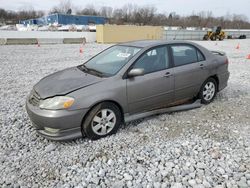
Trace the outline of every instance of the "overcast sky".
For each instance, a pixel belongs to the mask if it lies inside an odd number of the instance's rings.
[[[97,6],[97,8],[103,6],[120,7],[125,4],[130,3],[139,5],[143,6],[144,5],[152,5],[156,7],[159,12],[166,13],[175,12],[181,15],[188,15],[193,12],[208,11],[212,11],[214,16],[223,16],[228,13],[233,14],[243,14],[247,16],[250,21],[250,0],[237,0],[239,1],[231,0],[172,0],[136,0],[138,1],[132,0],[71,0],[72,4],[80,8],[90,4]],[[11,10],[19,10],[20,8],[32,6],[37,10],[48,10],[52,7],[58,4],[60,0],[0,0],[0,8]]]

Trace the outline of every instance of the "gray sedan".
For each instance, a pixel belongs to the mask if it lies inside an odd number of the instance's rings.
[[[212,52],[195,43],[183,41],[152,41],[149,40],[124,43],[115,45],[103,51],[92,58],[84,64],[57,72],[42,79],[34,86],[26,102],[26,108],[29,116],[38,133],[49,139],[56,140],[64,140],[76,138],[85,135],[91,139],[98,139],[115,133],[123,122],[127,122],[135,119],[162,112],[162,109],[172,108],[174,106],[198,99],[204,104],[208,104],[213,100],[217,93],[227,86],[229,76],[228,67],[228,60],[224,53],[218,52]]]

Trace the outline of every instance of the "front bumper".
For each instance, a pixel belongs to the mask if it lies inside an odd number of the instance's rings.
[[[65,140],[69,140],[77,138],[82,137],[81,126],[83,118],[87,112],[88,110],[89,109],[69,110],[48,110],[40,109],[40,108],[29,103],[28,99],[26,102],[26,109],[31,121],[38,133],[39,134],[48,139],[53,140],[60,141]],[[48,131],[50,130],[57,130],[55,131]]]

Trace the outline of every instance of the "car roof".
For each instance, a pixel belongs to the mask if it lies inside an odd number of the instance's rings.
[[[149,47],[161,45],[168,44],[176,44],[181,43],[190,44],[194,44],[194,43],[189,41],[175,40],[140,40],[138,41],[132,41],[128,42],[120,43],[117,45],[131,46],[144,48]]]

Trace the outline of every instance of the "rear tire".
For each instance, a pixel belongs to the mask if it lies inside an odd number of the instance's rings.
[[[203,40],[208,40],[209,38],[210,37],[206,34],[205,36],[204,34]]]
[[[219,40],[221,41],[224,40],[225,37],[223,36],[219,36]]]
[[[121,113],[119,109],[115,104],[108,102],[104,102],[97,105],[88,113],[86,118],[82,126],[82,130],[89,139],[94,140],[105,137],[112,134],[116,133],[119,128],[122,121],[122,117]]]
[[[200,100],[201,98],[201,103],[206,104],[207,104],[211,103],[214,99],[217,93],[217,89],[218,85],[215,79],[213,78],[208,78],[203,84],[200,90],[199,95]]]

